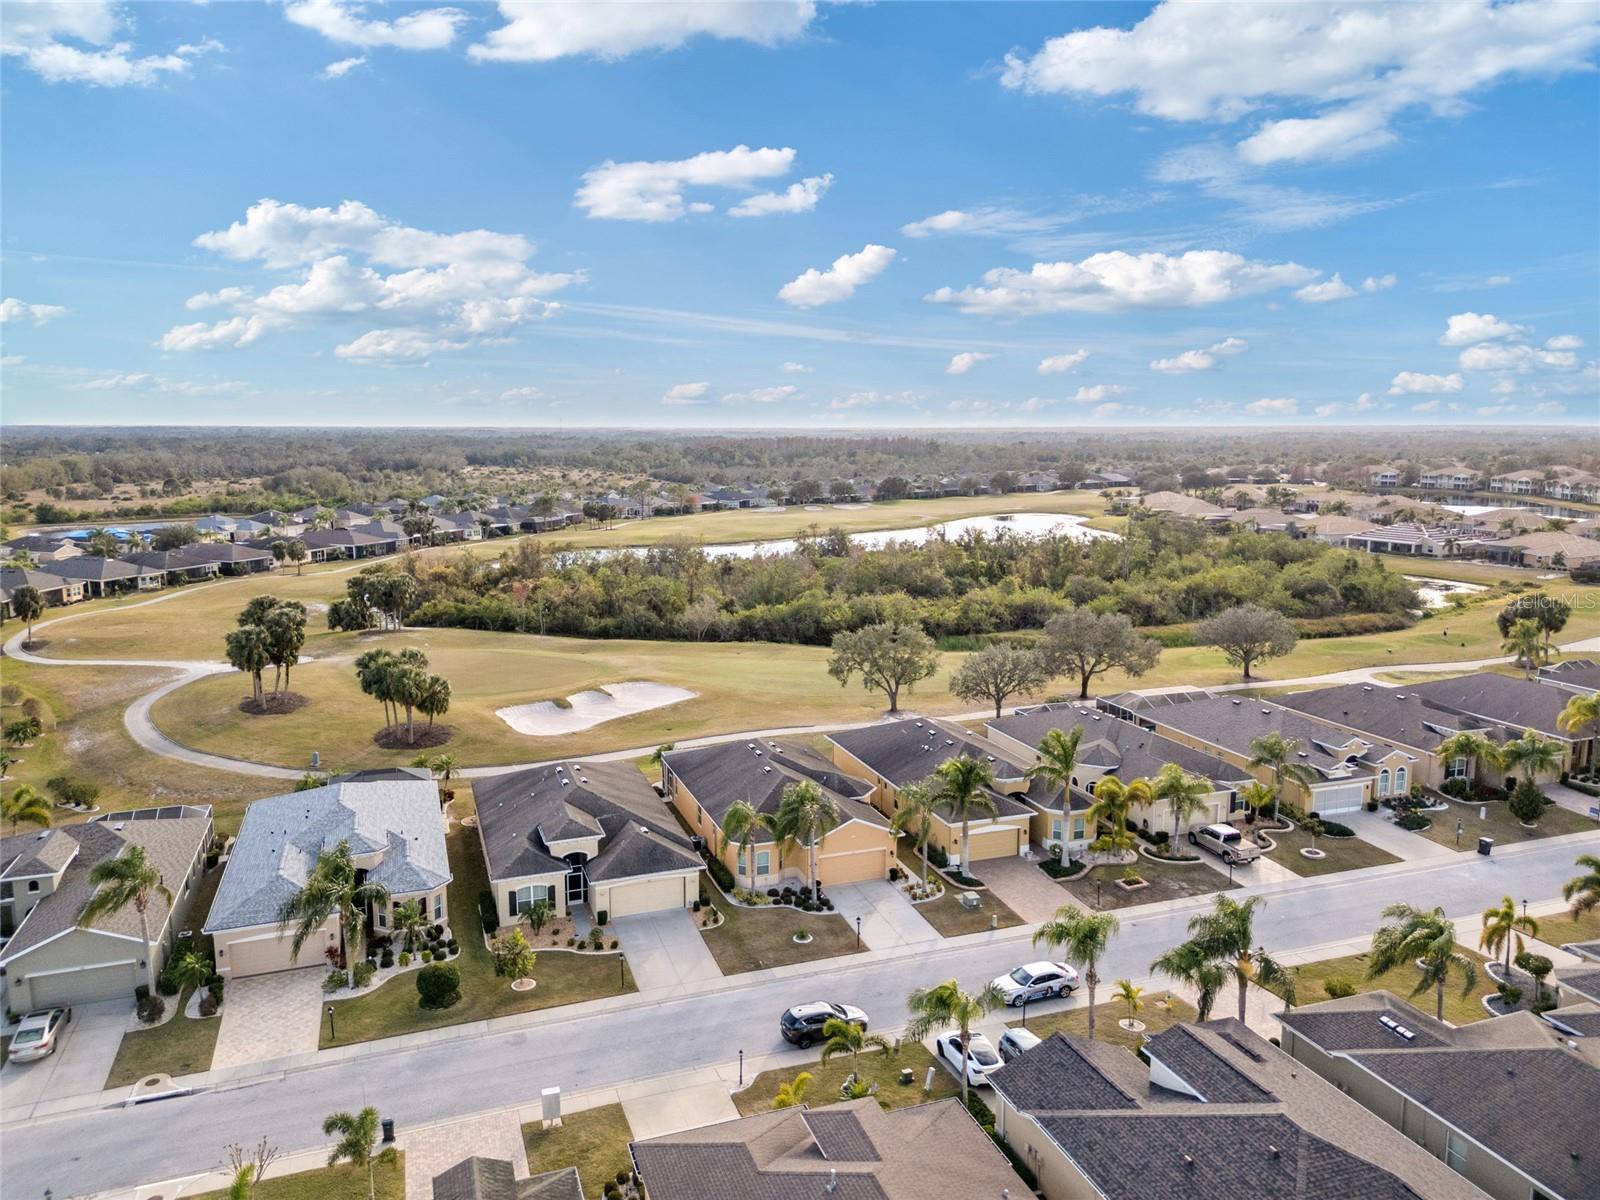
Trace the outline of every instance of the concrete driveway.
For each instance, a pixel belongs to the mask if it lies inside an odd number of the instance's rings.
[[[46,1058],[32,1063],[6,1064],[0,1070],[0,1106],[8,1117],[20,1118],[41,1103],[93,1094],[103,1090],[129,1021],[130,1006],[121,1000],[75,1006],[60,1049]]]
[[[834,904],[836,911],[853,925],[859,917],[862,942],[869,948],[879,950],[938,941],[940,936],[896,885],[885,880],[828,886],[826,895]]]
[[[214,1071],[314,1051],[318,1048],[322,1007],[321,985],[327,974],[327,966],[318,966],[243,978],[227,983],[212,1067]]]
[[[617,918],[611,924],[641,993],[683,991],[689,986],[722,978],[721,972],[698,930],[693,913],[684,909],[673,909],[655,913]]]

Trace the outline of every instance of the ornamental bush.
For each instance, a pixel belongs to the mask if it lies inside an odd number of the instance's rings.
[[[363,987],[370,983],[375,973],[375,967],[371,962],[365,960],[357,963],[353,969],[354,979],[356,987]]]
[[[1525,779],[1518,782],[1510,797],[1508,804],[1509,811],[1523,824],[1535,824],[1543,814],[1546,803],[1544,796],[1535,785]]]
[[[480,921],[485,935],[492,936],[498,931],[499,925],[498,911],[493,895],[486,890],[479,893],[479,907]]]
[[[433,1009],[448,1008],[460,1000],[460,972],[453,964],[433,963],[422,968],[417,975],[417,985],[421,1007]]]
[[[1354,983],[1344,977],[1336,975],[1327,977],[1323,984],[1324,991],[1331,998],[1343,998],[1355,995],[1358,989]]]

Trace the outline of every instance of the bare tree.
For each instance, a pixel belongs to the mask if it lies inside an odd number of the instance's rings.
[[[229,1200],[251,1200],[256,1186],[262,1180],[271,1164],[280,1156],[280,1149],[271,1145],[265,1137],[250,1151],[240,1144],[232,1143],[225,1148],[225,1160],[233,1176],[228,1191]]]

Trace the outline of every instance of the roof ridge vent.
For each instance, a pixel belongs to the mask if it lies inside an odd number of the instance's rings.
[[[1242,704],[1242,700],[1235,698],[1231,701],[1233,705],[1238,706]]]

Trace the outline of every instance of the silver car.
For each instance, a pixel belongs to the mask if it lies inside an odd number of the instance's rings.
[[[9,1061],[18,1063],[34,1061],[54,1053],[60,1043],[64,1028],[71,1018],[71,1009],[68,1007],[37,1011],[23,1017],[9,1045],[8,1056]]]

